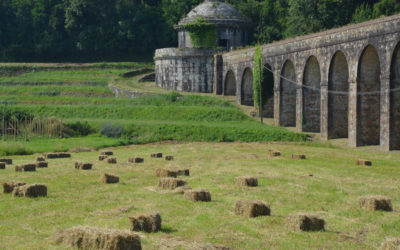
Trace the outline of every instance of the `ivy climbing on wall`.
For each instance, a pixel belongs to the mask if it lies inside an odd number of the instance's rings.
[[[198,18],[197,20],[191,23],[185,24],[184,27],[189,33],[189,37],[190,37],[192,44],[195,48],[208,47],[216,47],[217,34],[217,30],[214,24],[212,24],[201,18]]]
[[[260,107],[260,81],[262,84],[263,80],[264,70],[263,65],[262,50],[261,48],[258,44],[255,49],[254,59],[253,72],[253,91],[254,106],[258,108]],[[264,105],[266,101],[265,95],[265,91],[263,88],[262,92],[263,91],[262,105]]]

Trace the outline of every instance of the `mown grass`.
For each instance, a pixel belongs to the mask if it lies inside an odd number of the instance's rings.
[[[65,249],[69,247],[53,245],[51,238],[58,230],[80,225],[119,229],[129,229],[128,215],[159,211],[163,221],[161,232],[150,234],[140,234],[144,249],[158,249],[163,248],[180,249],[201,248],[205,243],[221,244],[234,249],[377,249],[386,236],[398,236],[400,232],[399,214],[400,198],[400,181],[397,177],[399,173],[400,155],[396,153],[364,152],[353,149],[337,149],[291,144],[237,143],[163,143],[149,145],[121,147],[113,150],[119,164],[110,165],[97,161],[98,152],[93,152],[73,154],[72,159],[49,160],[49,168],[30,173],[16,173],[11,166],[1,172],[0,181],[16,180],[31,183],[42,183],[48,186],[48,197],[34,199],[13,197],[7,194],[0,194],[0,248],[13,249]],[[189,168],[192,176],[183,178],[193,187],[208,188],[212,194],[212,202],[206,203],[186,201],[182,195],[169,194],[155,188],[158,181],[154,174],[156,169],[161,167],[170,168]],[[285,225],[287,216],[297,212],[308,212],[317,214],[326,220],[326,232],[289,232]],[[271,206],[272,216],[247,219],[234,214],[234,202],[241,199],[265,201]],[[358,206],[358,197],[369,194],[386,195],[392,199],[395,212],[372,212],[361,210]],[[235,177],[251,175],[259,178],[259,188],[239,188],[235,186]],[[120,175],[121,183],[113,185],[100,184],[100,175],[105,172]],[[75,170],[73,164],[76,160],[95,163],[93,170],[84,172]],[[148,157],[155,151],[176,156],[173,162]],[[373,160],[373,167],[354,166],[354,160],[359,158]],[[32,162],[36,156],[13,156],[15,164]],[[145,157],[145,164],[127,164],[128,157]],[[306,154],[308,159],[301,161],[290,160],[290,155],[294,153]],[[268,149],[280,150],[284,156],[272,159],[268,156]],[[126,213],[119,209],[130,207]]]

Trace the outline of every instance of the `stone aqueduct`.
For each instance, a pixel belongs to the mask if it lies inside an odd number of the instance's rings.
[[[273,43],[261,46],[264,63],[271,71],[265,86],[273,93],[265,106],[264,116],[271,117],[277,126],[296,126],[298,131],[309,132],[320,132],[323,139],[348,138],[350,146],[380,145],[383,150],[400,149],[400,91],[396,91],[400,86],[400,15],[389,17],[319,33]],[[254,47],[214,56],[214,93],[225,95],[236,95],[238,102],[244,105],[253,105],[252,76]]]

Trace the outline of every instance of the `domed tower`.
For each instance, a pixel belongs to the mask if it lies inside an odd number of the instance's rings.
[[[185,25],[192,23],[199,19],[201,19],[211,24],[215,25],[217,32],[217,38],[215,46],[226,49],[235,48],[249,44],[249,29],[251,26],[250,22],[240,14],[238,10],[229,4],[224,3],[218,0],[207,0],[190,11],[175,27],[178,32],[179,48],[192,48],[193,46],[190,39],[189,32],[185,29]]]

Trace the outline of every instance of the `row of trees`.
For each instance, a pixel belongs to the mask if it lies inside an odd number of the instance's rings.
[[[150,59],[155,48],[176,46],[177,36],[173,27],[182,17],[203,0],[45,0],[0,0],[0,61],[58,61],[67,60],[71,61],[84,60],[131,60]],[[391,15],[400,11],[400,5],[399,0],[225,0],[237,8],[254,23],[254,43],[266,43],[288,37],[309,33],[340,26],[353,22],[359,22],[385,15]]]

